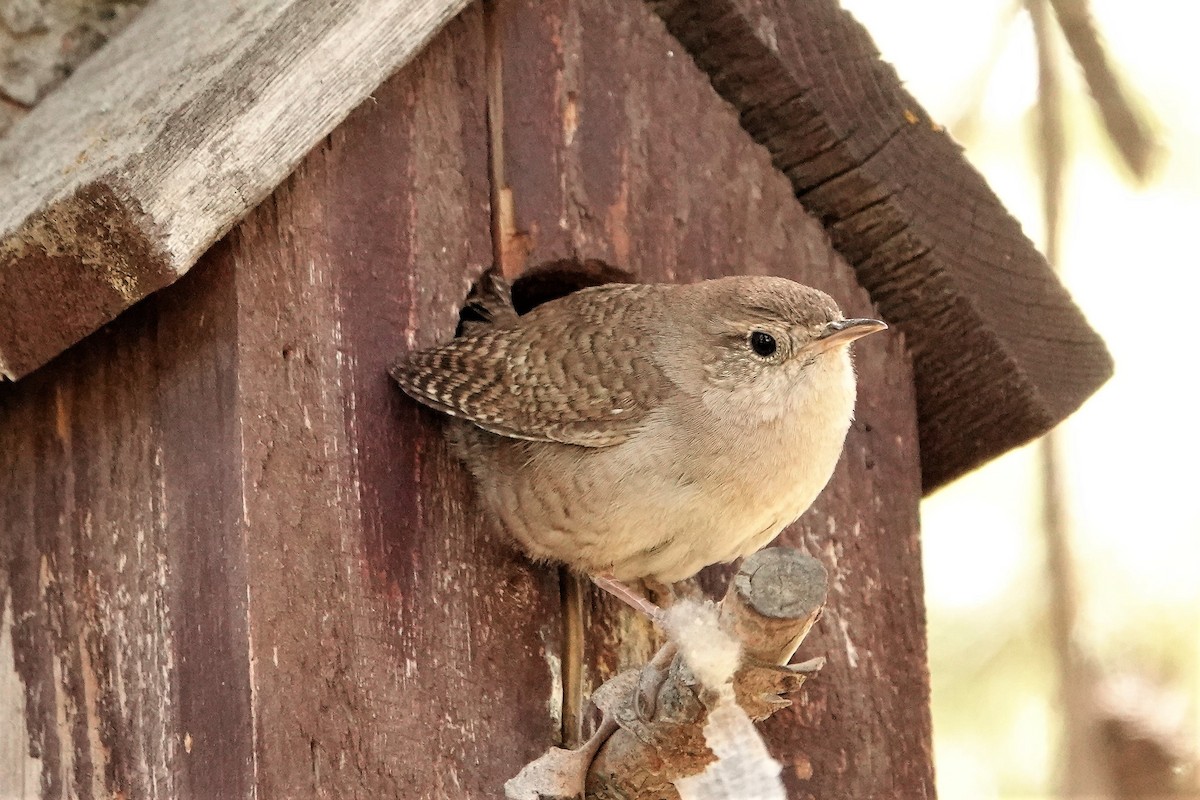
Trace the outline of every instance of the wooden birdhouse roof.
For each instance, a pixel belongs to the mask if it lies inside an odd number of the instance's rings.
[[[157,0],[0,140],[0,376],[16,381],[150,294],[182,277],[204,252],[277,186],[307,153],[467,4],[464,0],[349,0],[331,5],[288,0],[197,3]],[[924,486],[929,490],[1054,426],[1079,406],[1112,372],[1108,352],[1043,259],[952,140],[902,87],[892,68],[880,60],[867,32],[832,0],[663,0],[648,3],[740,116],[743,129],[766,148],[808,212],[819,219],[885,319],[903,332],[914,363]]]

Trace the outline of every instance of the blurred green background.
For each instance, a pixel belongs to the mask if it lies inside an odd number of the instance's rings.
[[[1065,578],[1073,664],[1052,633],[1064,601],[1051,590],[1064,576],[1048,570],[1044,463],[1036,444],[1012,453],[926,499],[923,521],[939,795],[948,800],[984,798],[1200,796],[1194,768],[1200,723],[1200,432],[1199,269],[1195,231],[1200,227],[1200,5],[1178,0],[1092,0],[1090,14],[1134,108],[1149,124],[1158,148],[1153,167],[1139,180],[1117,154],[1047,2],[1042,42],[1061,76],[1065,149],[1059,265],[1065,284],[1114,353],[1117,374],[1058,433],[1060,533],[1074,576]],[[1033,240],[1046,247],[1039,114],[1046,97],[1029,5],[1002,0],[843,0],[932,117],[947,126]],[[1164,752],[1172,756],[1170,793],[1089,784],[1095,770],[1130,775]],[[1099,744],[1079,762],[1066,757],[1072,740],[1091,731]],[[1074,703],[1059,686],[1065,668],[1067,687],[1079,690]]]

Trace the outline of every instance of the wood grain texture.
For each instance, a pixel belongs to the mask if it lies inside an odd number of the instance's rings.
[[[13,703],[11,677],[0,672],[1,699],[25,709],[24,758],[0,762],[0,787],[20,785],[36,767],[34,796],[97,798],[488,798],[558,734],[561,619],[557,574],[534,567],[496,537],[470,502],[466,474],[448,454],[438,418],[402,397],[385,370],[401,351],[451,336],[466,289],[490,258],[482,14],[474,8],[455,20],[416,61],[385,84],[311,155],[288,182],[186,276],[18,384],[0,386],[0,465],[14,480],[0,492],[0,591],[13,623],[0,639],[0,654],[10,642],[21,696]]]
[[[552,687],[559,635],[557,575],[535,568],[493,535],[471,502],[466,473],[449,454],[441,435],[441,419],[402,396],[385,371],[402,351],[450,337],[469,285],[491,257],[481,15],[472,9],[397,79],[385,85],[314,153],[278,193],[243,224],[219,258],[234,261],[241,308],[243,482],[254,494],[246,516],[259,792],[269,797],[496,797],[500,787],[557,732]]]
[[[928,492],[990,459],[1044,432],[1070,414],[1112,374],[1112,363],[1106,349],[1039,254],[955,144],[904,89],[892,68],[881,60],[867,32],[833,0],[653,0],[649,2],[708,75],[717,91],[738,110],[743,127],[770,151],[774,164],[787,175],[801,203],[829,229],[835,248],[850,262],[887,321],[903,329],[913,355],[920,420],[923,485]]]
[[[251,783],[252,737],[245,623],[245,580],[237,524],[240,506],[233,404],[235,323],[231,274],[208,269],[138,307],[22,383],[0,387],[0,455],[7,480],[0,498],[0,589],[11,609],[11,643],[24,697],[24,749],[39,769],[25,797],[249,797]]]
[[[0,208],[0,376],[12,379],[28,373],[144,296],[178,278],[232,225],[265,197],[326,134],[391,73],[417,53],[443,25],[466,5],[466,0],[357,0],[332,4],[286,0],[217,1],[159,0],[0,140],[0,183],[8,194]]]
[[[868,316],[875,312],[854,271],[831,246],[822,225],[803,210],[787,180],[773,168],[769,154],[741,129],[738,118],[649,10],[635,3],[497,0],[491,24],[502,59],[497,83],[503,107],[500,150],[513,218],[506,223],[522,243],[506,272],[565,257],[600,259],[631,269],[641,281],[684,281],[735,273],[784,275],[830,292],[850,315]],[[793,797],[933,797],[917,507],[921,493],[912,374],[901,334],[889,333],[865,339],[858,348],[859,404],[844,456],[829,487],[811,510],[781,538],[823,560],[832,585],[828,609],[799,656],[827,655],[830,664],[806,686],[798,703],[768,724],[769,735]],[[644,662],[655,644],[642,623],[591,591],[584,598],[582,685],[575,689],[585,697],[617,670]],[[717,569],[705,578],[710,594],[721,595],[726,577]],[[581,740],[589,731],[567,731],[567,739]]]

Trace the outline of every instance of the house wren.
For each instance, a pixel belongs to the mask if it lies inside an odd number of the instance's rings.
[[[532,558],[563,562],[578,571],[619,581],[647,578],[669,584],[689,577],[707,565],[731,561],[760,549],[808,508],[833,474],[853,414],[855,379],[848,346],[856,339],[888,327],[873,319],[844,319],[836,303],[824,293],[783,278],[733,277],[684,285],[613,284],[584,289],[517,315],[508,285],[489,272],[476,305],[488,322],[468,324],[460,336],[441,346],[411,354],[390,372],[405,392],[417,400],[454,418],[447,435],[473,475],[483,503]]]

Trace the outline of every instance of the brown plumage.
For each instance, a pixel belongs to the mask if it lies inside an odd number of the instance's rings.
[[[832,474],[853,410],[854,382],[847,344],[885,326],[873,320],[844,320],[836,304],[821,292],[781,278],[737,277],[686,285],[612,285],[590,288],[544,304],[520,317],[513,311],[507,285],[493,276],[485,278],[475,299],[475,321],[465,323],[460,336],[441,346],[409,355],[391,373],[407,394],[455,419],[448,432],[456,451],[473,473],[482,502],[533,557],[561,561],[581,571],[629,580],[648,576],[669,583],[689,576],[708,564],[731,560],[760,548],[808,507]]]
[[[470,327],[465,334],[435,349],[415,353],[391,372],[405,391],[427,405],[504,437],[587,446],[607,446],[620,443],[639,430],[651,410],[662,400],[667,387],[646,354],[652,345],[649,334],[627,326],[627,315],[652,288],[647,286],[613,285],[586,289],[542,306],[524,317],[503,313],[493,317],[493,325]],[[614,340],[611,332],[621,329],[627,332]]]

